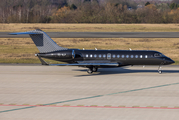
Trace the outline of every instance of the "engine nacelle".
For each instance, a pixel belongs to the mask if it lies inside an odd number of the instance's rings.
[[[76,58],[82,57],[79,53],[75,53],[75,50],[62,50],[64,51],[59,51],[47,53],[41,53],[37,54],[37,56],[41,56],[40,57],[54,60],[61,61],[70,61],[75,59]]]

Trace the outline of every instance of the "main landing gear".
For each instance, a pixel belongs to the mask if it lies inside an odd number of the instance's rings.
[[[162,74],[162,67],[160,65],[158,69],[159,74]]]
[[[91,67],[87,69],[87,73],[92,74],[93,72],[97,72],[98,70],[98,68],[96,67]]]

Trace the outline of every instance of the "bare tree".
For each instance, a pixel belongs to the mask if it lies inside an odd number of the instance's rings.
[[[174,0],[171,2],[179,4],[179,0]]]

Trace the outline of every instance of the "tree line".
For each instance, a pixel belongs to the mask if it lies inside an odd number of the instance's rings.
[[[144,3],[140,3],[140,5],[130,0],[1,0],[0,9],[0,23],[179,23],[179,1],[175,0],[171,3],[149,3],[151,2]]]

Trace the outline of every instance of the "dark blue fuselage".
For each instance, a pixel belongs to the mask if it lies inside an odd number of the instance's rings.
[[[38,56],[54,60],[59,61],[70,63],[85,62],[104,62],[119,63],[119,68],[120,66],[133,65],[166,65],[174,63],[174,61],[168,57],[157,51],[138,50],[97,50],[84,50],[72,49],[68,49],[70,50],[65,50],[47,53],[39,53]]]

